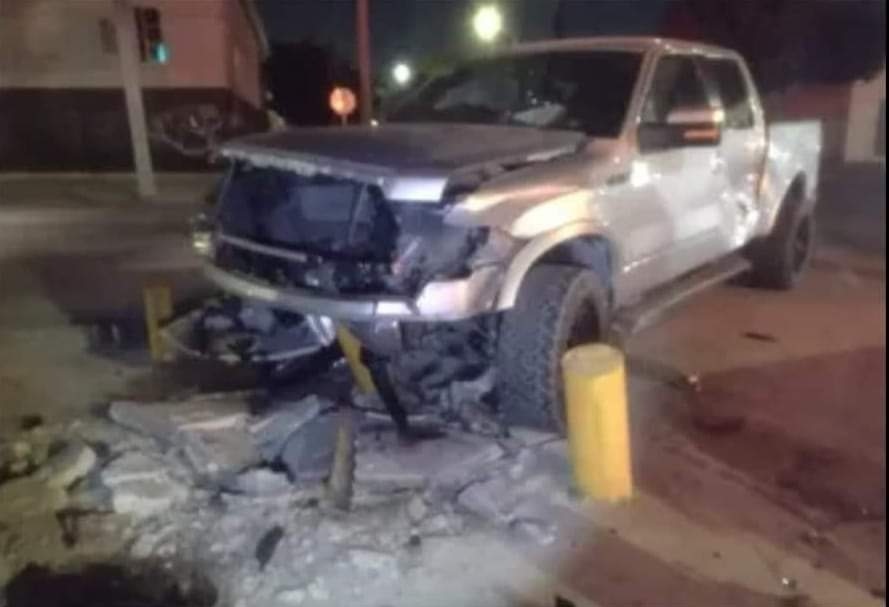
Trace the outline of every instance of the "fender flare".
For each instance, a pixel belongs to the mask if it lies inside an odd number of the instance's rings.
[[[612,249],[611,270],[613,274],[619,266],[620,253],[614,246],[614,242],[600,224],[590,221],[579,221],[570,223],[536,237],[531,240],[521,248],[508,265],[505,272],[496,304],[496,310],[504,310],[512,308],[515,304],[523,281],[526,275],[537,262],[557,246],[579,237],[599,237],[608,242]]]

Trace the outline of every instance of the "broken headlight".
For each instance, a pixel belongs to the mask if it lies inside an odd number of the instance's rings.
[[[201,257],[206,258],[213,258],[215,254],[215,232],[214,225],[206,215],[202,214],[192,220],[191,225],[191,242],[193,250]]]

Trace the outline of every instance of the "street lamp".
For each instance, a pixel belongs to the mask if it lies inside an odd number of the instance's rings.
[[[397,62],[392,69],[392,77],[395,83],[400,87],[404,87],[409,84],[413,77],[413,71],[409,64],[405,62]]]
[[[503,29],[503,17],[499,8],[494,5],[486,5],[480,7],[473,16],[472,23],[473,28],[477,37],[484,43],[491,43],[496,39]]]

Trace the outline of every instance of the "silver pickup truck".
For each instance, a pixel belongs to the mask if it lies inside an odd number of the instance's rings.
[[[374,377],[398,421],[400,408],[429,405],[449,382],[491,380],[490,405],[514,423],[561,429],[564,424],[559,364],[565,350],[577,344],[632,333],[665,306],[702,287],[744,272],[758,285],[784,289],[796,284],[811,254],[821,134],[817,123],[768,124],[749,69],[735,52],[706,45],[653,38],[592,38],[527,44],[468,63],[426,83],[379,121],[367,126],[293,129],[234,140],[220,150],[231,164],[208,230],[198,236],[208,278],[224,291],[312,321],[316,327],[346,324],[363,344]]]

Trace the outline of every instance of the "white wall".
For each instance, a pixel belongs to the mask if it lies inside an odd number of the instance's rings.
[[[847,162],[885,162],[885,156],[877,156],[875,148],[881,127],[880,123],[880,112],[885,110],[886,84],[886,73],[884,68],[881,73],[871,80],[858,82],[853,85],[850,104],[844,157]],[[885,129],[885,123],[881,128]]]

